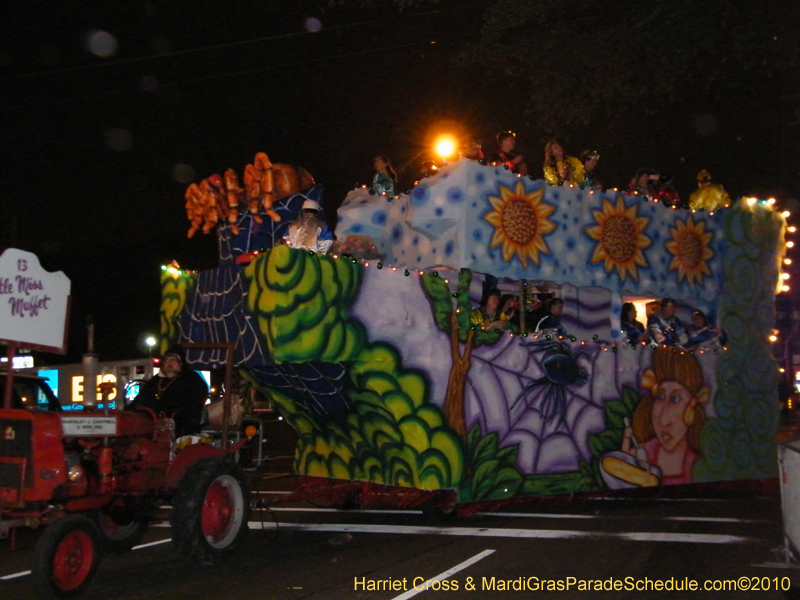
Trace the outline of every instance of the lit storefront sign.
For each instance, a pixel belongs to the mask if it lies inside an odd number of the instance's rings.
[[[72,402],[84,402],[84,376],[72,376]],[[116,385],[117,379],[115,375],[108,372],[107,374],[97,375],[97,386],[104,382],[110,382]],[[114,400],[117,394],[116,387],[108,397],[109,401]],[[98,391],[96,395],[96,402],[101,402],[103,399],[101,393]]]
[[[46,370],[41,370],[37,372],[38,376],[44,379],[56,398],[58,398],[59,372],[57,369],[48,369]],[[37,394],[37,404],[47,404],[48,400],[42,391],[38,389]]]

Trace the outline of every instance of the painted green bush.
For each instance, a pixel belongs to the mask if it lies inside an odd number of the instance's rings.
[[[524,478],[516,468],[518,444],[502,448],[498,448],[498,434],[494,431],[483,437],[480,424],[476,423],[467,433],[467,451],[469,471],[458,494],[458,502],[471,502],[487,500],[496,500],[514,497],[522,486]]]
[[[186,305],[188,296],[195,287],[196,283],[196,277],[190,273],[183,271],[178,271],[170,267],[163,270],[161,276],[160,336],[160,352],[165,352],[170,345],[176,342],[178,337],[177,320],[179,316],[183,311]]]
[[[281,245],[270,250],[248,265],[243,274],[249,283],[247,309],[257,317],[260,330],[275,361],[279,363],[313,361],[338,362],[356,359],[366,340],[366,331],[361,323],[349,317],[347,310],[354,301],[361,282],[363,268],[357,262],[344,258],[338,259]]]
[[[458,502],[481,502],[527,496],[545,496],[574,493],[582,489],[583,477],[580,472],[555,473],[524,476],[516,467],[519,444],[499,448],[498,443],[498,435],[495,431],[483,436],[480,425],[476,423],[468,432],[467,441],[467,473],[458,492]]]
[[[440,409],[429,402],[429,385],[420,371],[404,369],[398,351],[388,343],[367,344],[365,328],[358,320],[350,317],[347,310],[356,298],[361,284],[363,269],[357,262],[344,258],[336,259],[278,245],[249,265],[244,272],[249,282],[248,308],[256,317],[269,349],[277,362],[325,361],[346,363],[351,385],[344,391],[352,407],[344,423],[333,421],[319,423],[284,392],[261,386],[280,406],[282,414],[300,435],[294,464],[298,474],[365,481],[424,489],[458,488],[464,473],[463,447],[460,439],[444,420]]]
[[[343,424],[335,421],[320,423],[299,407],[289,395],[274,389],[262,387],[278,404],[284,417],[299,433],[295,461],[296,472],[304,475],[359,480],[425,489],[457,488],[463,474],[463,450],[459,439],[444,422],[440,409],[428,402],[428,384],[422,372],[403,369],[399,355],[392,345],[381,343],[367,345],[364,326],[346,312],[360,289],[363,268],[354,261],[329,257],[278,246],[247,266],[245,275],[249,281],[248,308],[258,319],[260,329],[276,362],[303,362],[308,361],[347,362],[351,385],[344,391],[353,407]]]
[[[397,351],[390,344],[378,343],[364,349],[354,362],[349,372],[354,387],[346,392],[353,407],[344,425],[332,421],[320,424],[299,407],[290,396],[271,388],[260,387],[274,399],[289,424],[298,432],[299,440],[295,457],[295,469],[298,474],[323,477],[366,481],[383,484],[430,490],[459,487],[464,473],[464,458],[462,445],[458,437],[444,421],[441,410],[428,402],[428,383],[421,372],[403,369]]]

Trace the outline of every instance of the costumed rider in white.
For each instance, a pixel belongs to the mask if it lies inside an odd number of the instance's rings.
[[[308,199],[303,202],[300,217],[291,224],[288,231],[284,238],[288,246],[292,248],[309,250],[322,254],[327,253],[333,241],[333,235],[322,220],[317,216],[321,209],[318,201]]]

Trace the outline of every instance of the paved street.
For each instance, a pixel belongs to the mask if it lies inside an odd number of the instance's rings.
[[[383,600],[441,595],[444,591],[414,591],[428,580],[448,580],[447,598],[535,597],[539,593],[512,591],[522,580],[535,589],[544,580],[557,580],[554,586],[571,584],[569,590],[547,592],[547,598],[686,598],[685,591],[644,591],[657,580],[687,585],[686,581],[709,582],[747,578],[747,586],[770,587],[768,591],[748,591],[742,598],[791,598],[775,587],[800,586],[800,570],[763,566],[777,559],[772,550],[783,543],[780,493],[746,490],[692,494],[674,498],[628,499],[621,498],[524,505],[505,512],[441,521],[415,510],[339,510],[315,506],[307,502],[280,503],[268,510],[253,510],[248,536],[230,559],[217,566],[199,566],[187,562],[172,551],[167,524],[153,527],[144,539],[150,546],[104,560],[96,582],[84,597],[88,600],[104,598],[181,598],[194,599],[228,597],[341,599],[368,598]],[[20,534],[16,552],[3,547],[2,577],[29,569],[34,533]],[[32,598],[29,575],[0,582],[0,594],[6,598]],[[273,476],[262,483],[278,491],[290,491],[293,476]],[[580,581],[601,584],[634,587],[617,591],[580,591]],[[697,592],[690,597],[722,598],[731,592]],[[470,580],[476,589],[467,589]]]
[[[212,567],[192,564],[175,553],[169,540],[168,507],[164,508],[163,521],[154,525],[145,536],[145,546],[129,553],[105,558],[95,583],[83,597],[87,600],[148,598],[181,599],[242,598],[338,600],[354,599],[399,600],[412,597],[461,599],[518,597],[579,598],[725,598],[732,594],[742,598],[798,598],[800,569],[776,566],[783,539],[781,496],[776,481],[743,483],[732,487],[698,486],[658,497],[564,498],[516,505],[507,510],[445,520],[414,510],[335,510],[324,499],[274,502],[296,489],[296,478],[287,472],[288,461],[275,461],[264,474],[255,476],[253,498],[267,500],[270,508],[253,509],[249,533],[230,558]],[[0,597],[22,600],[33,597],[30,576],[26,575],[38,532],[19,531],[13,553],[7,540],[0,543]],[[718,590],[684,592],[692,581]],[[613,588],[617,591],[586,591],[586,586]],[[721,591],[735,581],[739,591]]]

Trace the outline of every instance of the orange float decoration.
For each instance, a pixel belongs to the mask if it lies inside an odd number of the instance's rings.
[[[314,185],[314,178],[306,169],[286,164],[272,163],[266,153],[260,152],[255,155],[253,163],[245,166],[243,177],[244,188],[241,187],[236,171],[230,168],[225,171],[224,178],[219,175],[213,175],[197,184],[193,183],[188,187],[185,193],[187,216],[191,226],[186,236],[191,238],[199,230],[207,234],[222,220],[227,220],[235,236],[239,233],[238,221],[240,216],[245,209],[251,214],[254,222],[262,223],[260,213],[262,209],[276,223],[282,219],[272,208],[274,201],[297,193]]]

